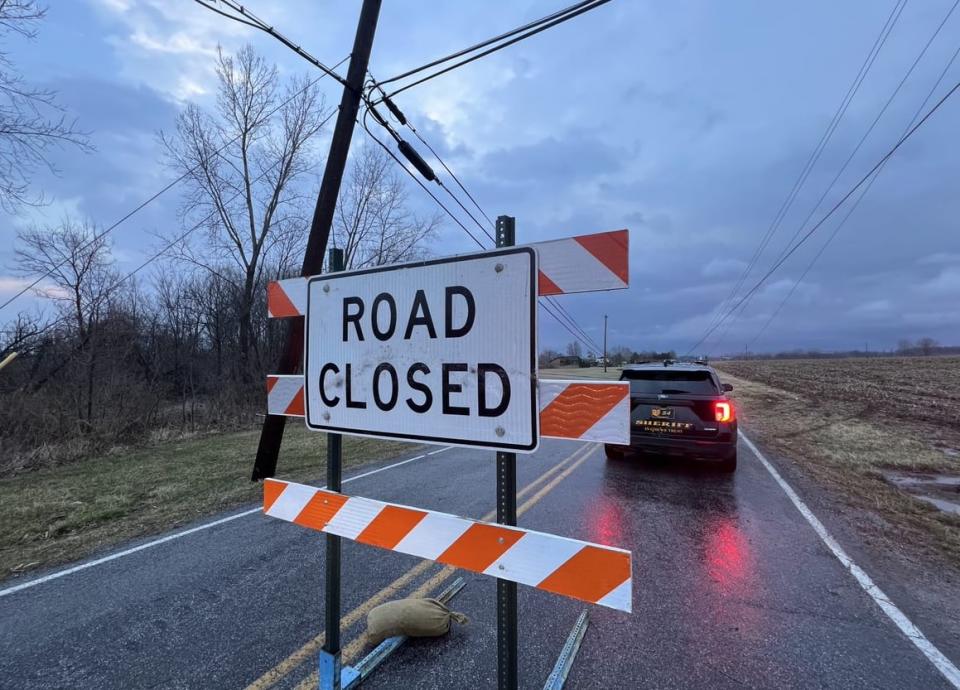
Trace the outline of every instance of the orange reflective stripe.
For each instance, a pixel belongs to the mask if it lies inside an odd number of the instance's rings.
[[[579,236],[572,238],[594,256],[625,283],[629,283],[628,256],[628,230],[622,230],[610,232]]]
[[[562,294],[564,293],[542,270],[538,272],[538,296],[544,296]]]
[[[583,549],[573,556],[550,575],[537,585],[538,588],[587,601],[597,602],[631,577],[629,554],[602,549],[587,544]]]
[[[301,315],[296,307],[283,290],[279,282],[275,281],[268,282],[267,291],[268,310],[271,317],[278,318],[292,317]]]
[[[356,541],[383,548],[391,549],[405,537],[427,514],[426,512],[399,506],[387,505],[367,527],[357,536]]]
[[[286,487],[286,483],[276,481],[269,479],[265,479],[263,487],[264,492],[263,507],[264,512],[268,511]]]
[[[577,438],[588,430],[628,394],[628,387],[585,383],[568,385],[541,413],[540,420],[541,434],[545,435]]]
[[[439,562],[477,572],[482,572],[523,536],[522,532],[503,528],[487,524],[475,523],[436,559]]]
[[[293,521],[296,524],[321,531],[349,499],[348,497],[334,492],[318,491],[308,502]]]

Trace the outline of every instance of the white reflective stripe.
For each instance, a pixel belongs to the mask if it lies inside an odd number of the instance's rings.
[[[466,532],[473,523],[467,520],[443,513],[428,512],[426,516],[395,546],[393,550],[417,556],[431,560],[435,560],[455,541]]]
[[[274,377],[277,381],[270,390],[268,394],[268,413],[276,415],[284,415],[290,404],[297,395],[302,395],[303,379],[302,375],[278,375]]]
[[[353,540],[373,521],[386,505],[385,503],[371,499],[351,497],[338,511],[324,528],[324,531]]]
[[[295,307],[300,315],[305,315],[307,310],[308,279],[303,277],[297,277],[278,281],[281,288],[287,297]]]
[[[632,600],[631,596],[632,590],[632,578],[629,578],[598,601],[598,605],[604,606],[628,612],[632,612]]]
[[[549,380],[539,379],[539,389],[538,393],[539,399],[539,410],[542,411],[559,396],[572,381]]]
[[[539,269],[564,293],[624,288],[625,284],[621,279],[582,245],[574,239],[564,239],[534,244],[539,258]]]
[[[317,492],[315,488],[299,484],[285,482],[286,486],[267,512],[265,513],[270,516],[289,521],[293,521]]]
[[[581,551],[585,545],[581,542],[538,532],[528,532],[483,572],[488,575],[504,577],[526,585],[536,586],[577,553]]]
[[[628,395],[613,406],[611,410],[580,436],[580,440],[626,445],[630,444],[630,399]]]

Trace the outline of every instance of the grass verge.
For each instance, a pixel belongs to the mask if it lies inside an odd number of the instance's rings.
[[[27,473],[0,481],[0,579],[42,567],[79,559],[122,541],[167,530],[218,512],[253,502],[260,497],[260,485],[248,481],[260,430],[254,430],[167,442],[158,445],[108,454],[72,464]],[[294,481],[321,482],[325,472],[326,435],[308,431],[301,425],[292,424],[287,427],[277,475]],[[406,453],[416,447],[411,444],[344,436],[344,468]]]
[[[842,511],[869,543],[876,543],[910,560],[918,552],[942,559],[960,569],[960,518],[946,514],[891,485],[885,478],[884,470],[920,472],[958,471],[956,459],[945,454],[920,427],[889,417],[881,423],[874,414],[870,403],[859,403],[823,395],[815,398],[732,375],[719,364],[722,379],[733,384],[740,419],[746,431],[766,448],[790,461],[818,483],[840,497],[845,507]]]

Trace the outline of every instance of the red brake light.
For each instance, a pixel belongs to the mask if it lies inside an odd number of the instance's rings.
[[[715,403],[715,418],[717,422],[729,422],[734,420],[734,409],[732,403],[727,401],[719,401]]]

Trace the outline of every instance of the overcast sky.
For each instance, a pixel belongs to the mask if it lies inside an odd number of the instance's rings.
[[[614,2],[399,96],[397,101],[491,215],[515,215],[519,243],[625,227],[630,229],[631,289],[559,298],[596,341],[602,340],[603,313],[610,314],[610,345],[687,351],[707,329],[797,179],[893,8],[894,0],[771,2]],[[213,60],[218,43],[231,52],[248,41],[287,73],[308,73],[310,66],[263,34],[220,18],[189,0],[85,0],[52,2],[36,42],[8,39],[5,48],[32,82],[58,90],[60,102],[91,132],[97,153],[57,152],[60,175],[35,179],[54,203],[20,217],[0,216],[0,299],[18,287],[10,271],[16,228],[72,214],[107,226],[169,181],[157,138],[187,101],[209,106],[215,84]],[[863,200],[752,350],[890,348],[900,339],[925,336],[960,345],[959,95],[947,102],[892,158]],[[748,282],[755,283],[798,229],[948,11],[954,0],[914,0],[907,5],[825,151]],[[558,0],[438,3],[385,1],[371,60],[371,71],[383,78],[558,9]],[[895,143],[960,43],[960,16],[954,13],[814,217],[818,219]],[[245,4],[329,64],[350,52],[360,0],[250,0]],[[698,352],[736,352],[752,341],[846,212],[845,206],[767,282],[738,318],[716,331]],[[178,196],[171,192],[119,227],[114,234],[115,254],[124,267],[135,267],[155,244],[154,233],[177,227]],[[471,242],[453,222],[446,222],[436,254],[471,251]],[[572,338],[541,312],[540,345],[560,348]],[[960,58],[941,83],[931,105],[960,79]],[[432,202],[413,186],[410,197],[425,211]],[[32,302],[26,298],[0,314],[4,321]],[[340,99],[333,82],[323,81],[330,102]]]

